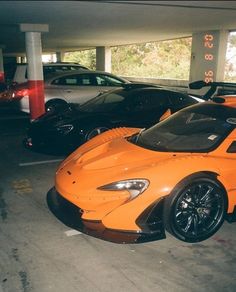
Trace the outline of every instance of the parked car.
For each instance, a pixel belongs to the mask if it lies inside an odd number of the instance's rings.
[[[172,113],[187,106],[197,103],[196,99],[189,96],[183,93],[178,92],[143,84],[124,84],[124,88],[120,88],[96,97],[79,107],[75,105],[62,112],[56,113],[47,113],[32,122],[27,133],[27,137],[25,141],[25,145],[30,148],[43,151],[48,151],[57,153],[59,150],[66,153],[70,152],[86,141],[99,134],[111,128],[127,126],[130,127],[149,127],[158,122],[161,116],[169,109]]]
[[[78,70],[80,71],[67,72],[56,74],[51,75],[46,77],[44,81],[45,89],[45,106],[47,111],[52,110],[59,107],[66,107],[68,103],[75,103],[82,104],[94,97],[102,93],[118,87],[125,83],[131,83],[127,80],[119,77],[109,73],[98,71]],[[22,111],[29,112],[29,102],[28,83],[23,83],[13,89],[13,99],[19,100],[19,106]]]
[[[8,92],[7,84],[6,83],[0,82],[0,103],[5,102],[7,102],[11,96]]]
[[[165,230],[175,237],[183,241],[192,243],[206,240],[216,233],[226,219],[231,222],[236,220],[236,182],[235,178],[236,166],[236,96],[215,97],[214,101],[200,103],[183,109],[161,122],[145,130],[130,128],[121,128],[110,130],[94,138],[83,145],[63,161],[56,172],[55,187],[48,194],[48,203],[52,197],[58,204],[54,206],[54,210],[59,210],[66,202],[76,210],[77,218],[81,221],[77,228],[88,234],[115,242],[140,242],[165,238]]]
[[[90,69],[82,65],[76,63],[64,62],[57,62],[53,63],[43,63],[43,74],[45,79],[49,74],[68,72],[78,70],[88,70]],[[15,67],[14,76],[13,74],[12,82],[17,84],[24,83],[28,81],[28,74],[27,67],[28,67],[27,63],[22,63],[20,64],[16,64]]]

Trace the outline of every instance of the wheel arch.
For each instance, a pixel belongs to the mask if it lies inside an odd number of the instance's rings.
[[[54,107],[58,106],[56,107],[62,106],[60,107],[65,107],[69,106],[69,104],[65,99],[61,98],[50,98],[52,99],[48,99],[45,103],[45,107],[46,111],[48,111],[50,107],[54,106]]]
[[[45,105],[48,104],[55,102],[63,102],[68,104],[68,103],[66,99],[57,97],[58,98],[51,98],[47,100],[46,99]]]
[[[204,238],[204,237],[196,241],[188,240],[187,240],[185,236],[180,233],[174,231],[174,226],[170,218],[172,217],[172,208],[175,204],[178,198],[179,194],[190,184],[194,182],[194,180],[208,179],[215,182],[222,190],[222,194],[224,195],[225,204],[224,205],[224,216],[221,218],[224,218],[220,224],[215,230],[213,234],[218,230],[223,223],[224,220],[227,219],[227,212],[229,204],[228,194],[224,185],[220,179],[217,178],[220,176],[217,172],[211,171],[201,171],[190,174],[182,179],[176,184],[172,190],[169,195],[164,198],[163,216],[163,220],[166,231],[167,231],[176,237],[184,241],[191,242],[195,242],[199,241],[204,240],[209,237]]]
[[[224,180],[221,179],[220,174],[214,171],[204,170],[206,171],[200,171],[193,173],[189,175],[188,175],[182,179],[175,185],[170,194],[170,196],[173,192],[177,191],[180,185],[187,183],[193,179],[198,179],[196,178],[204,177],[213,179],[217,180],[217,181],[221,186],[225,193],[225,194],[228,201],[228,196],[227,191],[224,185]]]

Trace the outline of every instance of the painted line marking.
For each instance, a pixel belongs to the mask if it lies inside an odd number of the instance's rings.
[[[33,162],[23,163],[19,163],[19,166],[30,166],[34,165],[45,164],[59,162],[63,161],[65,159],[56,159],[54,160],[49,160],[41,161]]]
[[[76,230],[72,229],[65,232],[65,233],[68,237],[82,234],[82,233]]]

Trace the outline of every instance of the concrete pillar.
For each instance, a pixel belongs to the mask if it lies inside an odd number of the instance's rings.
[[[65,54],[64,52],[56,52],[56,61],[59,62],[63,62]]]
[[[222,81],[224,80],[225,61],[226,55],[228,37],[229,31],[221,30],[223,31],[209,31],[197,33],[193,34],[192,43],[191,65],[190,68],[190,82],[200,80],[204,80],[205,82]]]
[[[4,83],[5,81],[4,67],[3,64],[3,50],[1,46],[0,47],[0,83]]]
[[[102,71],[111,72],[111,48],[109,47],[96,47],[96,69]]]
[[[41,32],[48,32],[48,25],[42,24],[20,24],[20,31],[25,32],[26,54],[28,66],[28,75],[29,97],[29,103],[31,118],[32,120],[40,116],[45,112],[44,89],[43,75],[42,62],[42,53],[41,36]]]

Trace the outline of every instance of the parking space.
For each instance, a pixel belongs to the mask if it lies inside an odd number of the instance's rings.
[[[236,291],[236,258],[236,237],[235,224],[224,223],[223,227],[210,239],[197,244],[190,244],[179,241],[167,234],[167,239],[154,242],[139,244],[115,244],[91,237],[70,228],[58,220],[50,211],[47,204],[47,193],[54,183],[54,174],[64,156],[53,156],[32,152],[24,148],[22,143],[29,121],[28,116],[17,112],[11,112],[7,109],[2,109],[0,121],[0,133],[1,137],[0,150],[1,155],[0,176],[0,291],[15,292],[21,292],[38,291],[42,292],[109,291],[182,291],[229,291]]]

